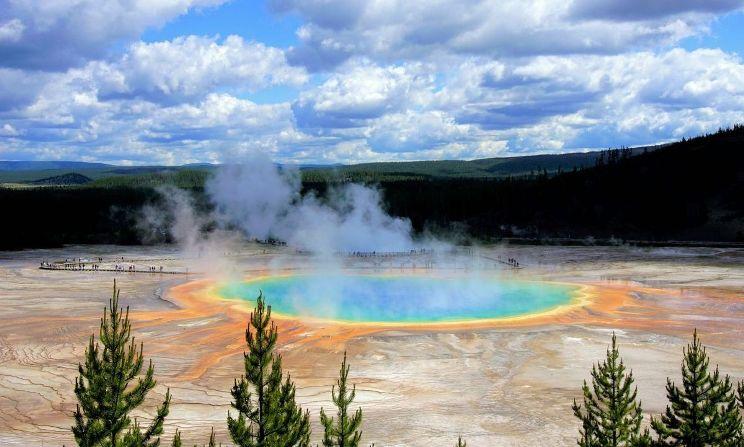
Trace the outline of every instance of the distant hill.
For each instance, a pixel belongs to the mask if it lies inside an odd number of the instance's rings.
[[[416,161],[408,162],[380,162],[349,165],[321,165],[309,164],[299,166],[305,181],[351,181],[372,182],[422,178],[499,178],[513,176],[536,175],[546,172],[550,174],[593,166],[604,151],[504,157],[466,161],[460,160]],[[96,186],[107,183],[122,186],[152,185],[162,180],[170,181],[168,174],[183,171],[195,171],[212,172],[218,165],[199,163],[177,166],[118,166],[99,163],[70,162],[18,161],[0,161],[0,183],[21,183],[34,184],[41,180],[66,174],[73,171],[95,180],[132,176],[131,180],[120,178],[114,181],[96,183]],[[631,148],[631,153],[638,154],[658,147]],[[152,175],[151,180],[142,176]]]
[[[513,176],[538,175],[546,172],[551,174],[594,166],[605,151],[592,151],[590,152],[501,157],[467,161],[459,160],[447,160],[400,162],[380,162],[328,167],[310,167],[302,169],[306,180],[321,180],[342,179],[355,181],[415,178],[499,178]],[[630,153],[634,155],[656,149],[660,146],[629,148]]]
[[[17,165],[24,169],[0,169],[0,183],[18,183],[32,185],[41,180],[65,175],[71,172],[75,172],[93,180],[121,178],[131,178],[127,180],[120,180],[115,184],[123,186],[128,183],[134,185],[142,183],[142,176],[152,175],[153,179],[144,182],[150,184],[166,175],[184,171],[202,171],[207,172],[214,168],[210,165],[159,166],[120,166],[91,163],[82,163],[77,167],[69,168],[35,169],[35,167],[44,168],[46,162],[0,162],[7,163],[32,163],[25,165]],[[112,181],[108,183],[116,183]]]
[[[549,238],[594,238],[655,241],[675,240],[744,242],[744,126],[735,126],[716,133],[674,143],[661,148],[631,156],[624,150],[606,152],[595,166],[554,175],[496,180],[470,178],[417,181],[402,180],[382,183],[384,198],[391,212],[397,215],[409,217],[417,229],[451,228],[454,223],[463,231],[481,237],[497,238],[508,237],[537,240]]]
[[[69,173],[65,174],[41,179],[31,182],[36,185],[80,185],[88,183],[92,181],[92,179],[86,176],[76,173]]]
[[[159,186],[168,185],[185,189],[199,189],[203,188],[211,171],[204,169],[193,169],[179,168],[170,170],[161,170],[150,172],[138,170],[131,174],[100,178],[87,185],[88,187],[105,188],[155,188]]]

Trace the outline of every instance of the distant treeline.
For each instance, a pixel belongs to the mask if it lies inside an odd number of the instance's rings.
[[[737,126],[713,134],[679,142],[662,148],[634,155],[627,149],[608,150],[590,167],[551,175],[545,172],[532,176],[497,179],[468,178],[452,179],[409,179],[380,182],[387,208],[392,214],[410,218],[416,230],[450,231],[459,230],[478,238],[613,238],[644,240],[744,241],[744,126]],[[305,188],[323,192],[328,186],[328,182],[305,182]]]
[[[421,175],[357,173],[356,177],[380,188],[387,210],[393,215],[410,218],[416,231],[455,232],[462,236],[483,240],[513,237],[538,241],[554,238],[584,239],[683,240],[744,242],[744,126],[735,126],[716,133],[682,141],[649,151],[621,149],[604,151],[591,165],[564,171],[531,171],[527,174],[502,178],[466,177],[429,177]],[[198,170],[182,170],[175,172],[124,176],[100,179],[82,186],[18,188],[0,188],[0,249],[53,246],[75,243],[101,243],[138,244],[144,242],[137,224],[140,210],[145,204],[156,204],[160,199],[155,187],[168,184],[192,191],[203,209],[207,208],[203,185],[210,173]],[[322,196],[329,188],[353,180],[327,171],[303,172],[303,193],[313,192]]]
[[[378,182],[407,179],[456,178],[503,178],[511,176],[533,176],[543,172],[551,173],[593,166],[606,155],[606,151],[502,157],[468,160],[442,160],[395,162],[377,162],[352,165],[300,166],[303,179],[310,182],[331,181]],[[0,161],[0,184],[31,185],[80,185],[87,184],[91,186],[144,186],[156,184],[168,184],[185,187],[191,184],[200,184],[219,167],[209,164],[195,164],[176,166],[118,166],[92,163],[70,162],[24,162]],[[625,149],[629,153],[638,153],[660,147]],[[190,171],[185,174],[177,175],[181,171]]]
[[[81,188],[46,187],[42,188],[15,189],[0,188],[0,207],[3,211],[0,221],[0,249],[14,249],[61,246],[63,244],[120,244],[129,245],[138,244],[142,241],[137,222],[137,211],[146,203],[157,200],[157,194],[154,189],[140,188]]]
[[[154,188],[160,186],[167,185],[185,189],[202,189],[211,174],[211,171],[192,169],[182,169],[175,171],[164,171],[152,173],[147,173],[107,177],[98,179],[90,183],[86,184],[86,187],[99,188]]]

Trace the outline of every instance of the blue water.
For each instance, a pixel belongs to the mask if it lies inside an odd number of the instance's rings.
[[[570,285],[511,280],[480,276],[453,276],[449,277],[372,275],[353,274],[343,275],[297,274],[299,275],[270,277],[250,281],[230,283],[221,287],[219,293],[222,297],[243,299],[253,301],[261,290],[274,311],[286,315],[358,322],[401,322],[410,323],[455,321],[500,318],[518,316],[544,311],[570,302],[579,288]]]

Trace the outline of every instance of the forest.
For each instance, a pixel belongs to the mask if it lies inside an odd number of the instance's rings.
[[[516,171],[506,176],[486,177],[479,175],[437,175],[438,167],[425,173],[396,171],[385,167],[344,169],[331,168],[303,170],[303,191],[323,196],[330,188],[348,181],[360,181],[380,188],[386,209],[393,215],[409,218],[417,232],[431,232],[456,238],[462,242],[507,240],[528,243],[663,243],[680,240],[685,243],[744,244],[744,125],[737,126],[649,150],[613,149],[593,154],[591,165],[565,162],[557,167]],[[0,223],[0,249],[16,249],[84,243],[140,244],[145,242],[138,227],[139,210],[146,204],[158,204],[157,186],[169,184],[191,191],[205,210],[210,206],[203,190],[211,171],[196,169],[179,169],[165,172],[145,172],[124,176],[101,177],[79,185],[49,185],[0,187],[0,208],[4,211]]]

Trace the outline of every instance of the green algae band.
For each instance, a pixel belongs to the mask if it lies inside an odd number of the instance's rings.
[[[261,289],[274,311],[285,315],[354,322],[405,323],[428,323],[502,318],[520,316],[542,312],[571,302],[579,287],[561,284],[512,280],[478,276],[435,277],[431,276],[349,275],[317,275],[303,274],[299,275],[267,277],[249,281],[226,284],[218,292],[225,298],[254,300]]]

